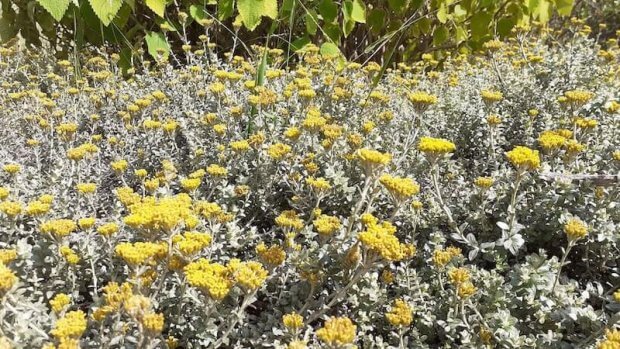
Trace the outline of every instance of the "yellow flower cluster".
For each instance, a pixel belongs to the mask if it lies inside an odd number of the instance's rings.
[[[575,241],[586,237],[588,233],[588,229],[587,225],[577,218],[570,218],[564,226],[564,231],[570,241]]]
[[[23,210],[23,207],[21,203],[13,201],[5,201],[0,203],[0,210],[10,218],[14,218],[20,214]]]
[[[68,246],[61,246],[59,250],[60,253],[70,265],[75,265],[80,262],[80,258],[75,251]]]
[[[159,313],[148,313],[143,316],[142,321],[143,326],[146,330],[156,334],[161,333],[164,326],[164,318],[163,314]]]
[[[286,258],[286,253],[279,245],[274,245],[267,247],[265,243],[261,242],[255,249],[260,259],[266,264],[274,267],[283,264]]]
[[[184,272],[190,285],[199,288],[213,299],[216,300],[221,300],[227,296],[233,286],[233,279],[229,269],[225,266],[218,263],[212,263],[203,258],[189,264],[184,268]]]
[[[268,272],[263,267],[261,263],[253,261],[243,262],[237,259],[230,260],[227,266],[217,263],[212,263],[206,259],[202,258],[185,266],[184,271],[189,284],[202,290],[214,300],[221,300],[226,297],[236,282],[241,287],[250,291],[258,289],[264,282],[268,276]]]
[[[397,299],[394,303],[391,310],[386,314],[386,318],[391,325],[398,327],[408,327],[412,323],[413,319],[413,312],[410,306],[402,299]]]
[[[39,216],[43,215],[47,213],[51,210],[51,205],[48,203],[41,202],[40,200],[36,200],[34,201],[29,203],[26,209],[26,213],[31,216]]]
[[[9,174],[13,175],[18,173],[21,169],[21,166],[18,164],[7,164],[3,166],[3,170]]]
[[[322,177],[317,178],[311,177],[306,178],[306,183],[312,187],[314,189],[318,191],[325,191],[331,189],[331,184],[326,179]]]
[[[82,310],[68,312],[64,317],[59,319],[56,323],[54,329],[50,333],[56,338],[60,341],[63,339],[79,339],[82,335],[86,329],[87,323],[86,315]]]
[[[304,321],[303,317],[295,312],[291,312],[293,313],[286,314],[282,316],[282,321],[285,327],[293,332],[297,331],[303,327],[303,321]]]
[[[390,261],[398,261],[403,259],[412,257],[415,254],[416,250],[415,246],[400,243],[398,239],[395,235],[396,229],[390,222],[384,221],[386,222],[368,224],[365,231],[361,232],[358,236],[359,241],[369,250],[377,254],[384,259]]]
[[[547,151],[551,151],[556,150],[560,148],[566,143],[567,139],[563,136],[559,135],[554,131],[545,131],[539,136],[538,141],[540,145],[543,149]]]
[[[66,294],[62,293],[60,293],[56,295],[49,301],[49,303],[52,309],[55,313],[59,313],[63,311],[71,302],[71,298]]]
[[[487,117],[487,123],[491,126],[496,126],[500,124],[501,124],[502,120],[498,115],[492,114]]]
[[[18,279],[12,271],[12,270],[7,267],[4,263],[0,263],[0,295],[6,292],[11,289]]]
[[[465,298],[469,297],[475,293],[476,289],[474,285],[470,282],[471,277],[470,273],[467,269],[463,268],[454,268],[448,272],[448,274],[450,281],[456,288],[457,293],[460,298]]]
[[[16,249],[0,249],[0,263],[7,265],[8,264],[17,258],[17,253]]]
[[[574,122],[576,126],[582,129],[590,129],[595,128],[598,124],[597,120],[578,117],[574,119]]]
[[[144,242],[128,243],[130,242],[123,242],[115,246],[115,253],[127,263],[132,266],[148,264],[149,265],[153,265],[158,261],[164,258],[168,252],[168,245],[164,242],[160,243]]]
[[[587,103],[588,102],[594,97],[594,93],[588,91],[578,90],[572,90],[564,92],[564,95],[567,99],[570,102],[578,105],[582,105]]]
[[[598,344],[597,349],[616,349],[620,348],[620,330],[606,330],[606,335],[604,340]]]
[[[209,175],[216,177],[221,177],[226,176],[228,172],[226,168],[216,164],[212,164],[208,166],[206,170]]]
[[[173,242],[181,253],[186,256],[191,256],[199,252],[210,244],[212,240],[212,236],[207,233],[203,233],[195,231],[188,231],[183,234],[175,235],[172,240]]]
[[[340,219],[338,217],[322,214],[313,220],[313,225],[316,230],[320,235],[325,236],[329,236],[331,235],[340,229],[341,225]]]
[[[232,273],[237,283],[242,287],[251,291],[259,288],[264,282],[267,279],[268,273],[264,268],[262,264],[254,261],[242,262],[236,259],[232,259],[228,264],[228,268]]]
[[[491,177],[477,177],[474,181],[474,183],[477,187],[485,189],[490,188],[494,183],[494,179]]]
[[[444,250],[439,248],[434,251],[432,259],[433,263],[440,268],[442,268],[452,261],[453,258],[461,256],[461,249],[454,247],[449,247]]]
[[[180,183],[182,188],[186,191],[191,192],[195,191],[200,185],[201,183],[201,179],[199,178],[183,178]]]
[[[153,197],[147,196],[139,202],[129,206],[130,215],[124,218],[124,223],[135,229],[145,230],[151,232],[170,232],[176,228],[183,225],[191,229],[197,224],[196,217],[193,215],[191,198],[186,194],[179,194],[174,196],[157,199]]]
[[[63,237],[68,235],[77,230],[77,225],[73,220],[67,219],[57,219],[48,221],[42,223],[39,228],[42,233],[49,234],[56,237]]]
[[[417,148],[418,150],[431,155],[436,156],[441,154],[445,154],[453,152],[457,149],[454,143],[448,140],[440,138],[422,137],[419,142]]]
[[[346,317],[332,317],[327,320],[322,328],[316,331],[316,334],[319,339],[326,344],[333,347],[339,347],[344,345],[353,343],[356,335],[356,327],[350,319]]]
[[[95,183],[78,183],[76,186],[76,188],[79,193],[86,194],[90,194],[95,192],[97,188],[97,187]]]
[[[97,232],[102,235],[107,237],[112,235],[119,231],[119,225],[113,222],[109,222],[111,223],[106,223],[102,225],[97,228]],[[78,225],[79,224],[82,229],[85,222],[87,226],[90,222],[86,222],[82,220],[78,221]],[[94,220],[93,218],[93,222],[94,224]],[[88,219],[90,218],[85,218]]]
[[[392,160],[392,155],[388,153],[382,153],[376,150],[364,148],[358,150],[356,154],[358,159],[359,159],[364,167],[370,170],[384,166],[388,164]]]
[[[420,185],[410,178],[394,177],[388,174],[383,174],[379,179],[380,183],[392,194],[397,201],[403,201],[420,192]]]
[[[512,150],[506,153],[506,155],[510,163],[520,171],[535,170],[540,167],[540,159],[539,152],[523,146],[517,146]]]
[[[267,152],[270,157],[275,160],[280,160],[287,156],[291,151],[292,149],[290,146],[282,143],[277,143],[272,145],[268,148]]]
[[[488,103],[501,101],[503,98],[503,94],[499,91],[484,89],[480,92],[481,97],[484,101]]]
[[[297,230],[301,230],[304,226],[304,222],[298,215],[294,210],[286,210],[281,213],[277,218],[276,216],[275,223],[280,227],[286,229]]]
[[[407,99],[408,97],[409,101],[415,105],[423,105],[428,106],[436,104],[438,100],[437,96],[421,91],[415,91],[407,94]]]
[[[313,107],[308,110],[306,117],[303,121],[302,126],[306,129],[312,131],[318,131],[327,124],[327,119],[321,115],[320,111],[317,108]]]

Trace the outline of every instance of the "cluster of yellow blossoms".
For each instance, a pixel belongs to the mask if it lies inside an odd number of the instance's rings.
[[[382,222],[370,222],[366,225],[366,229],[359,234],[358,237],[359,241],[371,252],[376,254],[387,261],[398,261],[406,258],[410,258],[415,255],[416,249],[414,245],[401,243],[395,235],[397,229],[389,222],[386,221]]]
[[[333,347],[339,347],[353,342],[355,338],[357,328],[349,318],[343,317],[332,317],[326,321],[323,327],[316,331],[316,334],[319,339],[326,344]]]
[[[268,273],[263,267],[261,263],[253,261],[243,262],[236,259],[230,260],[227,266],[217,263],[213,263],[204,258],[198,260],[189,264],[184,268],[184,272],[190,285],[198,288],[202,290],[210,297],[215,300],[222,300],[227,296],[236,282],[245,289],[253,291],[259,288],[267,278]]]

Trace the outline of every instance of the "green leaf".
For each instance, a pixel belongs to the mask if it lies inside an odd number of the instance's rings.
[[[320,54],[325,57],[329,57],[331,58],[339,56],[343,55],[342,54],[338,47],[338,46],[333,43],[329,42],[325,43],[323,43],[320,48]]]
[[[189,9],[190,16],[195,20],[197,21],[205,19],[207,17],[204,10],[202,6],[192,5],[191,5]]]
[[[439,21],[443,24],[447,22],[448,18],[448,10],[446,5],[444,4],[446,3],[441,3],[437,12],[437,17]]]
[[[467,31],[463,27],[459,26],[457,27],[456,28],[456,43],[459,44],[462,42],[466,41],[468,37],[468,35]]]
[[[401,13],[405,10],[407,6],[406,5],[407,0],[388,0],[388,6],[390,9],[396,13]]]
[[[294,40],[290,45],[292,50],[295,51],[297,51],[304,48],[306,46],[310,44],[311,42],[310,38],[308,36],[304,36]]]
[[[237,0],[237,9],[245,26],[248,30],[253,31],[260,23],[263,16],[275,19],[278,14],[278,7],[277,0]]]
[[[337,18],[338,10],[338,6],[332,1],[334,0],[322,0],[318,8],[319,12],[323,18],[325,22],[332,22]]]
[[[427,17],[423,17],[417,22],[417,26],[422,33],[427,34],[430,32],[431,28],[431,20]]]
[[[339,25],[337,24],[329,23],[325,23],[323,27],[322,28],[324,33],[330,40],[331,41],[335,43],[339,43],[342,35],[343,34]]]
[[[440,45],[446,41],[448,39],[449,35],[449,31],[446,26],[441,26],[437,28],[436,28],[433,35],[433,45]]]
[[[375,9],[371,10],[368,16],[368,24],[370,28],[375,34],[379,34],[382,30],[384,27],[384,23],[386,16],[386,14],[384,10],[380,9]]]
[[[556,6],[558,14],[562,16],[567,16],[571,15],[574,3],[574,0],[556,0]]]
[[[56,21],[60,21],[63,17],[70,4],[71,0],[37,0],[40,5],[48,12],[49,12]]]
[[[355,26],[355,21],[354,21],[350,19],[345,19],[343,22],[342,27],[343,25],[343,29],[342,31],[345,37],[349,37],[348,36],[353,30]]]
[[[510,35],[511,33],[512,28],[516,25],[516,21],[512,18],[503,18],[498,21],[497,26],[497,31],[499,35],[499,36],[504,37]]]
[[[308,10],[304,17],[306,28],[306,33],[311,35],[315,35],[317,31],[318,25],[318,16],[316,12],[314,10],[310,9],[311,10]]]
[[[121,7],[124,2],[121,0],[88,0],[94,12],[102,23],[106,26],[110,24]]]
[[[538,19],[540,22],[544,23],[548,22],[551,16],[551,3],[547,0],[539,0],[536,6],[536,7],[533,8],[532,13],[533,17]],[[530,6],[532,5],[531,3]]]
[[[489,25],[493,17],[491,14],[484,12],[477,12],[471,19],[470,27],[471,31],[472,38],[477,39],[485,35],[489,32]]]
[[[166,38],[163,33],[159,32],[148,32],[145,38],[149,54],[154,58],[157,59],[161,56],[158,50],[163,50],[163,54],[164,58],[168,57],[170,51],[170,47],[168,42]]]
[[[160,17],[164,17],[165,11],[165,9],[167,2],[166,0],[146,0],[145,2],[146,6],[152,10],[154,12]]]
[[[234,0],[218,0],[218,5],[217,9],[218,13],[218,19],[221,21],[229,18],[233,15],[234,11],[234,4],[235,4]]]
[[[343,10],[346,17],[358,23],[366,23],[366,7],[364,3],[360,0],[345,0]]]

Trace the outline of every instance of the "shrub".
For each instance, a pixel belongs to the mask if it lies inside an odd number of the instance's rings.
[[[0,52],[2,84],[0,129],[2,169],[0,196],[0,281],[1,343],[6,346],[119,347],[350,347],[484,347],[532,348],[592,345],[598,340],[613,345],[620,304],[618,259],[619,219],[617,174],[620,164],[617,45],[604,51],[577,31],[568,48],[552,44],[551,37],[489,42],[483,56],[453,56],[441,72],[428,60],[390,70],[375,86],[372,81],[381,68],[376,64],[341,63],[311,47],[300,54],[301,65],[289,70],[280,67],[282,51],[267,51],[274,63],[266,68],[264,84],[255,82],[255,61],[234,57],[229,63],[189,53],[192,64],[179,69],[161,62],[127,80],[121,77],[114,56],[85,56],[83,76],[75,76],[68,61],[55,61],[46,54],[4,47]]]

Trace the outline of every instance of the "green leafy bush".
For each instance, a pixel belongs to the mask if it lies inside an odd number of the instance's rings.
[[[406,61],[428,52],[452,51],[457,48],[479,49],[484,42],[496,37],[508,37],[516,26],[527,26],[533,21],[547,23],[554,13],[564,16],[570,15],[574,0],[530,0],[473,1],[435,0],[431,1],[411,0],[315,0],[311,1],[289,0],[202,0],[188,0],[175,2],[167,0],[23,0],[13,1],[3,0],[2,5],[3,18],[0,22],[0,37],[5,41],[19,33],[28,43],[38,45],[43,41],[49,41],[52,48],[59,48],[67,55],[75,44],[78,49],[86,45],[112,45],[123,49],[124,66],[128,67],[137,51],[146,44],[150,53],[157,49],[182,51],[183,45],[199,45],[201,35],[206,35],[211,43],[217,43],[219,50],[229,51],[234,46],[247,55],[252,43],[264,44],[267,37],[271,46],[294,51],[310,43],[320,45],[323,51],[343,55],[348,59],[360,61],[376,60]]]

